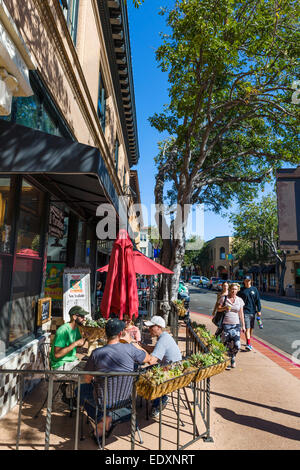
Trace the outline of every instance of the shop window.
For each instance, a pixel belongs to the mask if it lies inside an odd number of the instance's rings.
[[[64,14],[69,31],[73,41],[76,46],[77,32],[78,20],[79,0],[59,0],[64,13]]]
[[[106,92],[101,71],[100,70],[99,81],[98,104],[97,108],[97,112],[101,125],[103,131],[105,130],[106,118],[106,102],[107,96]]]
[[[35,327],[35,303],[40,293],[41,287],[42,261],[41,254],[42,244],[43,216],[45,212],[44,194],[23,179],[20,200],[20,211],[17,226],[16,257],[13,270],[12,303],[10,316],[9,335],[9,342],[11,346],[18,341],[34,333]]]
[[[0,180],[0,359],[5,356],[7,343],[7,338],[9,326],[9,312],[10,304],[11,282],[11,276],[13,263],[12,248],[12,238],[13,226],[14,210],[15,178],[1,177]]]

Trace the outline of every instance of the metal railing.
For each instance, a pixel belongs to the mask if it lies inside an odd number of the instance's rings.
[[[186,388],[173,392],[172,399],[174,410],[177,416],[177,426],[176,430],[177,438],[177,449],[181,450],[186,448],[201,438],[206,442],[212,442],[213,440],[210,434],[210,378],[197,382],[193,382]],[[18,391],[19,403],[16,444],[16,450],[20,448],[21,433],[22,411],[24,396],[24,384],[26,376],[35,377],[44,377],[48,383],[48,393],[46,413],[45,432],[45,450],[49,450],[50,443],[53,399],[53,392],[56,375],[72,376],[72,380],[77,376],[76,384],[78,388],[76,414],[74,445],[74,449],[78,451],[78,445],[80,430],[80,415],[83,411],[80,405],[80,386],[83,382],[82,375],[88,375],[105,377],[105,390],[107,390],[107,381],[109,377],[120,376],[128,376],[137,379],[141,372],[123,373],[111,373],[79,371],[31,370],[1,369],[0,374],[13,374],[18,376],[18,381],[19,387]],[[193,429],[191,440],[183,445],[180,445],[180,429],[183,424],[180,417],[180,401],[188,409]],[[199,351],[208,352],[205,346],[194,332],[189,323],[190,322],[186,322],[186,357]],[[137,395],[136,380],[133,379],[131,403],[131,415],[130,436],[131,450],[135,449],[136,429],[136,405]],[[161,413],[160,413],[158,425],[158,449],[161,450],[162,444]],[[105,430],[106,411],[106,407],[103,407],[102,411]],[[198,426],[202,423],[205,427],[204,432],[200,434]],[[102,448],[105,446],[105,435],[103,435]],[[174,328],[176,328],[178,335],[178,320],[176,327],[174,322]],[[201,417],[201,423],[198,418],[199,413]],[[183,400],[183,395],[185,398],[185,403]],[[103,402],[106,403],[106,397]]]

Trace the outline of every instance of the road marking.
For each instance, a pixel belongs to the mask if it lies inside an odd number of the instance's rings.
[[[288,312],[273,308],[268,307],[263,304],[262,303],[263,308],[270,310],[271,310],[282,313],[288,315],[294,316],[298,318],[300,318],[300,315],[295,314]]]

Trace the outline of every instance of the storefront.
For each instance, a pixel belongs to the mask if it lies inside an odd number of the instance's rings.
[[[96,303],[96,272],[100,255],[96,232],[97,218],[96,213],[97,207],[103,203],[111,203],[118,218],[119,201],[100,154],[99,150],[55,135],[48,134],[0,119],[0,141],[1,157],[0,180],[0,368],[17,368],[27,362],[38,368],[36,361],[38,343],[43,340],[45,333],[50,330],[50,325],[37,325],[37,308],[38,298],[52,297],[52,316],[62,319],[63,295],[62,277],[65,267],[88,267],[91,271],[91,297],[92,311]],[[16,402],[14,378],[9,378],[9,385],[5,394],[5,386],[0,383],[0,417]]]

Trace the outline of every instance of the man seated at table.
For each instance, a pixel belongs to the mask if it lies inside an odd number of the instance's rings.
[[[165,329],[166,326],[165,321],[161,316],[153,316],[149,321],[145,321],[144,324],[148,327],[151,336],[157,339],[156,345],[152,346],[140,344],[152,357],[152,365],[158,362],[163,365],[183,360],[182,359],[182,355],[178,346],[173,338]],[[156,417],[159,413],[159,407],[160,399],[156,398],[152,403],[151,417]],[[168,400],[168,396],[162,396],[162,410],[166,407]]]
[[[76,355],[77,347],[81,347],[85,345],[86,339],[82,337],[78,326],[83,325],[85,321],[85,317],[89,313],[79,306],[74,306],[69,310],[70,322],[61,325],[56,332],[49,357],[50,361],[51,369],[56,370],[72,370],[80,361]],[[62,401],[69,403],[71,396],[67,397],[67,395],[71,395],[71,391],[67,388],[66,384],[62,384],[61,388],[63,393]]]
[[[105,328],[107,339],[107,343],[104,347],[98,348],[93,351],[86,364],[85,370],[90,372],[94,371],[99,372],[134,372],[136,364],[154,363],[153,359],[146,351],[129,344],[132,340],[128,333],[124,332],[126,324],[117,318],[111,318],[106,324]],[[93,392],[93,387],[91,383],[94,378],[93,375],[85,375],[85,384],[82,384],[80,390],[80,402],[82,406],[87,398],[91,403],[95,404]],[[98,415],[98,425],[97,423],[98,434],[101,438],[103,434],[102,410],[100,415]],[[107,438],[112,429],[112,419],[107,412],[106,423]],[[90,416],[94,417],[94,410],[86,406],[86,410]],[[119,339],[127,340],[128,343],[121,343]],[[97,375],[94,380],[97,387]],[[93,436],[96,439],[95,433]]]

